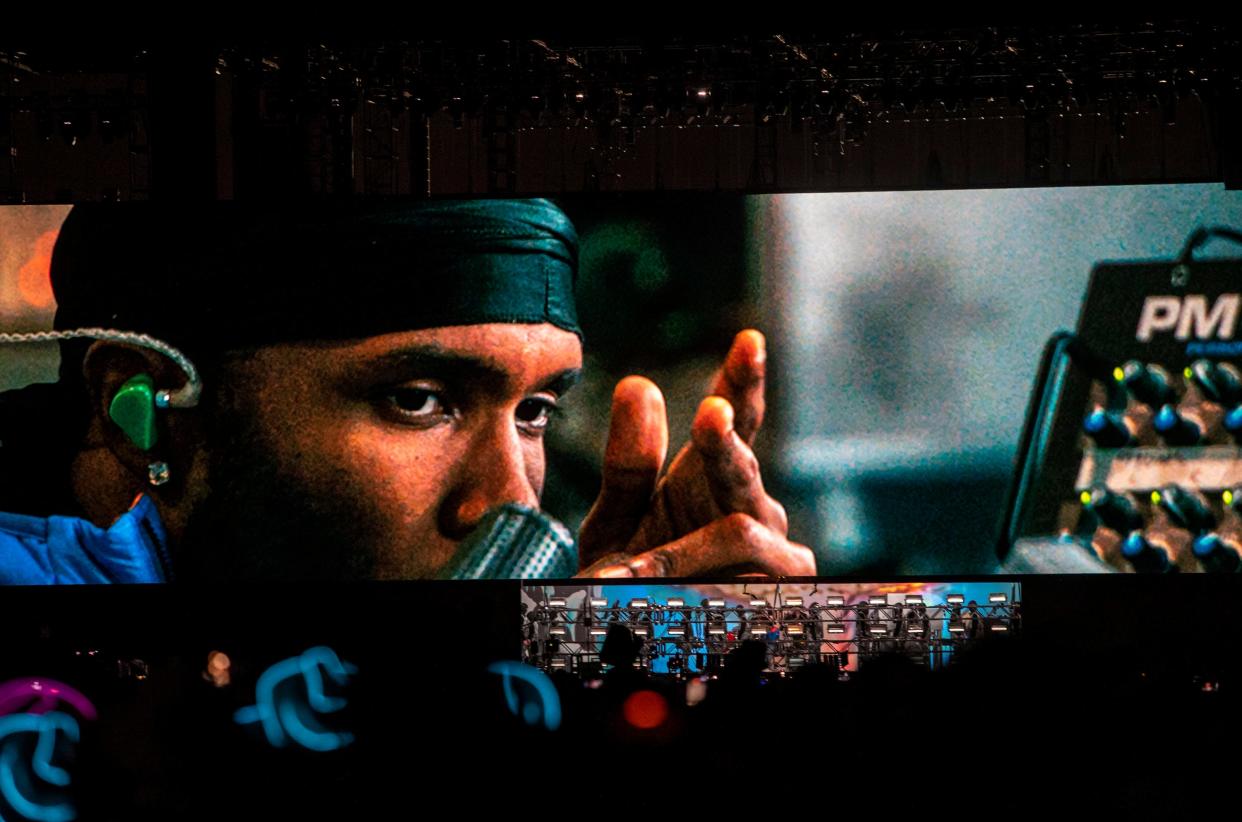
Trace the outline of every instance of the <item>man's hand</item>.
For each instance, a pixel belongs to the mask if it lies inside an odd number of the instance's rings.
[[[787,519],[783,507],[764,491],[759,466],[751,447],[764,415],[765,340],[759,332],[750,330],[738,334],[713,387],[713,394],[702,401],[693,423],[691,441],[677,454],[664,478],[659,476],[667,452],[668,433],[663,396],[654,384],[640,376],[623,379],[614,392],[610,433],[605,453],[601,493],[578,534],[585,576],[608,577],[645,576],[690,576],[718,572],[752,572],[778,576],[811,575],[816,571],[812,551],[787,539]]]

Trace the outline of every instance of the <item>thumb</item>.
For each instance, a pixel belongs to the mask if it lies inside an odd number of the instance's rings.
[[[668,449],[668,430],[664,399],[657,385],[642,377],[631,376],[622,380],[614,390],[609,434],[604,456],[601,491],[579,532],[579,544],[585,565],[605,554],[622,551],[632,538],[648,509]]]

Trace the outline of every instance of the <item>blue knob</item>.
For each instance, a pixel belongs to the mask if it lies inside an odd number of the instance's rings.
[[[1153,421],[1153,426],[1166,442],[1171,445],[1185,446],[1197,444],[1202,436],[1202,431],[1197,424],[1181,415],[1172,405],[1164,405],[1156,415]]]
[[[1214,532],[1196,537],[1191,545],[1195,556],[1201,559],[1208,557],[1218,551],[1223,549],[1223,545],[1219,537]]]
[[[1124,541],[1121,548],[1123,556],[1129,559],[1134,559],[1149,550],[1149,544],[1143,536],[1141,532],[1135,531],[1128,536]]]
[[[1134,565],[1135,569],[1140,572],[1164,572],[1172,569],[1165,551],[1153,545],[1143,537],[1142,532],[1134,531],[1127,536],[1121,547],[1122,555]]]
[[[1224,418],[1223,423],[1225,429],[1235,436],[1242,434],[1242,404],[1227,413]]]
[[[1124,422],[1124,415],[1116,412],[1107,412],[1102,409],[1096,409],[1087,416],[1084,421],[1084,430],[1100,448],[1119,448],[1131,444],[1133,440],[1129,429]]]
[[[1217,534],[1209,533],[1197,537],[1192,544],[1192,551],[1208,571],[1232,573],[1239,568],[1239,556],[1237,552],[1229,548]]]

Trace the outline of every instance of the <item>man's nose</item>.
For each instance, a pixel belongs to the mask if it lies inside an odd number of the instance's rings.
[[[510,422],[504,429],[482,432],[471,444],[469,452],[457,467],[454,486],[443,507],[440,526],[445,535],[460,540],[476,527],[487,511],[501,504],[513,502],[533,508],[538,508],[539,498],[528,474],[525,454],[517,432]]]

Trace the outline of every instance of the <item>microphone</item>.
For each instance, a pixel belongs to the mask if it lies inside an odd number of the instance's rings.
[[[439,574],[439,578],[461,580],[503,579],[569,578],[578,571],[578,550],[573,536],[565,526],[540,511],[515,503],[507,503],[489,510],[480,523],[462,543],[458,550]]]

